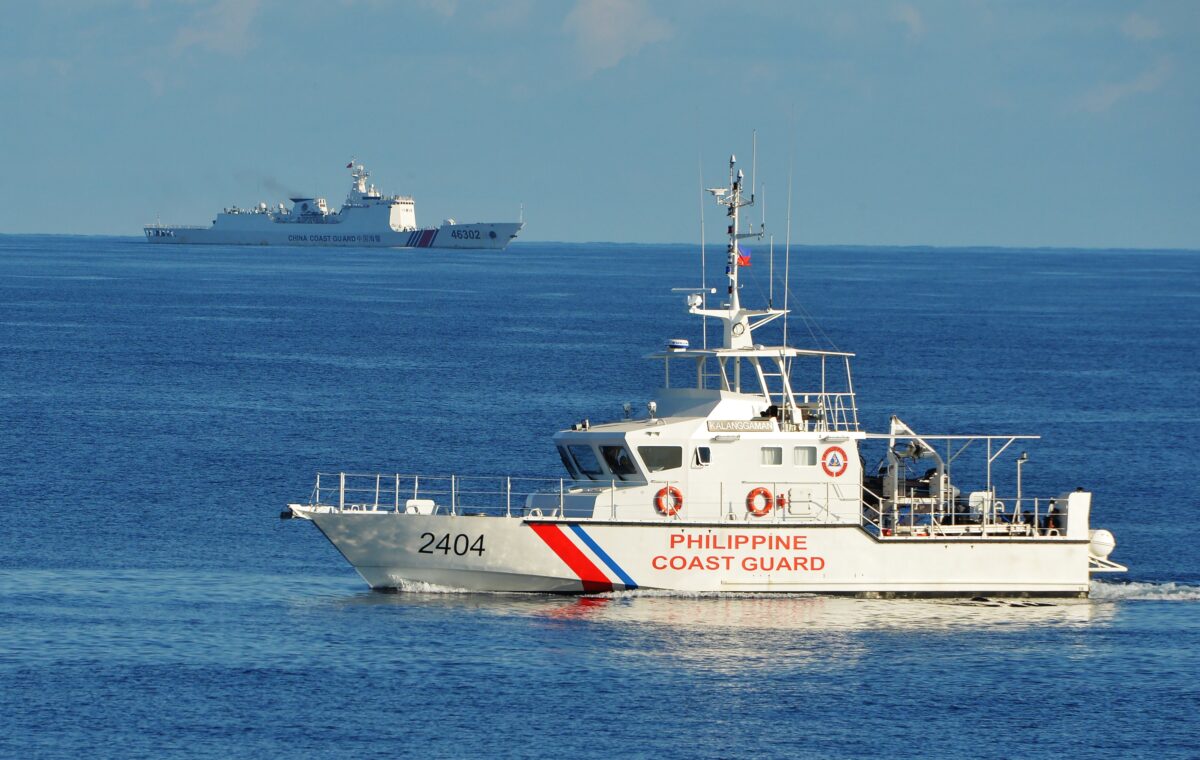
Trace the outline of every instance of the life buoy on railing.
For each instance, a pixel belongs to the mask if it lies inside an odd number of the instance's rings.
[[[757,487],[749,492],[746,499],[746,506],[748,511],[755,516],[761,517],[767,515],[771,510],[774,504],[774,500],[770,491],[764,487]],[[762,501],[760,506],[758,497],[762,497]]]
[[[656,495],[654,500],[654,504],[657,510],[664,516],[674,516],[679,512],[683,505],[683,496],[680,490],[673,486],[666,486],[659,490]]]

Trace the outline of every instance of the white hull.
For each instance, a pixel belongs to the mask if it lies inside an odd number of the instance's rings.
[[[346,166],[351,170],[352,184],[345,202],[337,212],[332,211],[324,198],[292,197],[292,207],[270,208],[264,202],[251,209],[229,208],[218,214],[210,227],[154,224],[143,228],[150,243],[221,245],[349,247],[504,249],[523,227],[523,222],[457,224],[450,218],[439,227],[420,229],[416,220],[415,201],[409,196],[385,195],[367,181],[369,174],[362,165],[352,162]]]
[[[284,246],[425,248],[504,249],[524,225],[517,222],[443,225],[437,228],[397,231],[389,228],[383,230],[333,223],[312,224],[268,221],[264,215],[259,224],[245,225],[236,228],[168,226],[156,225],[146,226],[145,231],[148,242],[161,244]]]
[[[878,538],[857,526],[806,525],[802,527],[708,524],[632,523],[473,516],[419,515],[382,511],[347,511],[292,505],[293,514],[311,519],[374,589],[400,589],[424,584],[475,591],[508,592],[590,593],[635,588],[690,592],[769,592],[898,596],[1086,596],[1090,585],[1088,541],[1057,538]]]
[[[639,588],[676,592],[768,592],[884,596],[1030,596],[1085,597],[1092,572],[1122,572],[1125,568],[1107,559],[1117,543],[1110,532],[1090,529],[1091,493],[1081,488],[1046,499],[1024,493],[1021,479],[1028,452],[1017,453],[1034,435],[919,435],[893,414],[886,432],[870,433],[860,427],[848,352],[766,345],[755,340],[755,331],[788,313],[784,309],[745,309],[740,302],[738,272],[750,255],[739,247],[738,213],[748,202],[732,156],[727,187],[709,189],[729,216],[725,297],[712,288],[687,292],[687,311],[721,326],[720,346],[692,349],[687,338],[669,338],[665,350],[646,357],[663,363],[663,383],[639,417],[627,402],[621,419],[592,424],[588,418],[554,434],[554,444],[567,477],[544,479],[448,475],[319,473],[308,504],[290,504],[290,515],[312,520],[374,589],[404,589],[425,584],[477,591],[590,593]],[[1001,461],[1016,467],[1013,481],[1001,473]]]

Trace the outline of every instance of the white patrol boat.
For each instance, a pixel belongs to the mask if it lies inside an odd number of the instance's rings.
[[[449,218],[438,228],[417,228],[413,198],[408,196],[384,195],[372,184],[368,184],[369,174],[363,166],[352,161],[346,167],[351,170],[352,186],[339,211],[332,211],[324,198],[292,197],[290,208],[281,203],[274,208],[262,203],[250,209],[231,207],[221,212],[209,227],[153,224],[143,228],[147,239],[151,243],[183,244],[320,246],[438,248],[504,249],[523,227],[523,222],[460,224]]]
[[[665,383],[638,419],[627,404],[623,420],[601,424],[579,423],[553,436],[567,476],[547,482],[480,477],[320,473],[308,503],[291,504],[282,516],[311,520],[374,589],[452,588],[479,591],[585,593],[641,588],[689,592],[797,592],[875,596],[1087,596],[1091,574],[1126,570],[1107,558],[1116,544],[1110,532],[1089,527],[1091,494],[1081,489],[1048,498],[1022,494],[1021,470],[1028,456],[1014,456],[1013,444],[1034,435],[919,435],[894,416],[886,433],[871,434],[860,429],[848,353],[756,344],[755,332],[788,312],[785,308],[745,309],[739,299],[739,239],[752,235],[739,232],[739,210],[755,199],[744,200],[742,174],[730,159],[729,187],[709,190],[728,212],[727,299],[717,308],[707,308],[704,288],[687,294],[689,313],[721,324],[722,346],[695,348],[679,338],[651,358],[664,364]],[[997,464],[1006,453],[1016,477],[1000,477]],[[957,484],[972,476],[978,484],[965,492]],[[864,457],[873,446],[879,450],[869,470]]]

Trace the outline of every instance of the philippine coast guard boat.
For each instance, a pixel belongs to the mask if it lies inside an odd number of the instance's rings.
[[[152,224],[143,229],[150,243],[180,244],[388,247],[504,249],[523,227],[523,222],[483,223],[460,224],[449,218],[438,228],[417,228],[413,197],[384,194],[368,182],[369,174],[363,164],[352,161],[346,167],[351,170],[352,184],[346,200],[338,211],[332,211],[324,198],[292,197],[290,208],[281,203],[275,208],[263,203],[249,209],[232,207],[220,212],[210,227]]]
[[[882,434],[861,430],[847,352],[758,344],[754,333],[787,313],[785,308],[747,309],[739,298],[740,239],[757,233],[739,232],[739,210],[754,202],[743,198],[743,177],[731,157],[728,187],[709,190],[728,212],[727,291],[718,308],[708,308],[704,288],[687,293],[689,313],[721,325],[721,346],[695,348],[680,338],[648,357],[663,364],[665,381],[641,417],[626,404],[624,419],[595,425],[585,420],[553,436],[566,474],[549,482],[479,477],[320,473],[308,502],[291,504],[283,516],[311,520],[374,589],[445,587],[481,591],[587,593],[639,588],[695,592],[800,592],[870,596],[1087,596],[1090,574],[1126,570],[1107,558],[1116,544],[1111,532],[1089,528],[1092,494],[1079,489],[1048,498],[1023,495],[1020,472],[1028,456],[1014,456],[1013,445],[1034,435],[919,435],[894,416]],[[1004,454],[1016,478],[996,472]],[[957,483],[974,476],[975,490],[962,492]],[[878,449],[869,468],[865,456]]]

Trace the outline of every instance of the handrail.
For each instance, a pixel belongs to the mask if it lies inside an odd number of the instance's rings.
[[[311,505],[335,506],[340,510],[402,511],[412,506],[411,502],[433,500],[438,511],[444,509],[449,514],[461,514],[463,509],[489,508],[511,517],[514,511],[513,499],[541,493],[557,495],[554,515],[563,516],[566,497],[577,487],[615,489],[620,485],[614,480],[605,482],[587,481],[573,481],[568,479],[501,476],[461,476],[454,474],[432,476],[415,474],[387,473],[318,472],[309,499]],[[436,505],[437,496],[446,498],[448,503]]]
[[[870,527],[875,535],[887,537],[949,535],[1011,536],[1015,535],[1052,537],[1065,535],[1066,529],[1061,512],[1052,508],[1058,498],[1027,497],[999,498],[989,490],[977,504],[964,503],[962,499],[946,501],[933,497],[912,496],[895,498],[882,496],[863,485],[862,514],[862,527]],[[1005,503],[1013,505],[1008,510]]]
[[[665,516],[647,510],[633,519],[644,522],[689,522],[736,521],[759,525],[851,524],[860,526],[878,537],[898,538],[963,535],[988,537],[1059,536],[1066,532],[1061,511],[1050,507],[1057,499],[1023,496],[1020,501],[986,492],[972,502],[911,494],[891,498],[859,484],[845,484],[858,492],[858,512],[835,512],[831,505],[846,502],[845,492],[831,493],[840,485],[819,480],[741,480],[731,495],[723,482],[716,488],[715,499],[689,495],[677,513]],[[567,479],[501,476],[416,475],[318,472],[308,504],[340,511],[438,514],[565,518],[602,521],[618,519],[619,491],[638,487],[651,494],[664,487],[679,486],[679,480],[656,480],[645,483],[624,483],[617,481],[572,481]],[[756,486],[768,487],[773,501],[766,515],[755,515],[745,507],[745,494]],[[585,513],[570,513],[573,498],[584,496]]]

